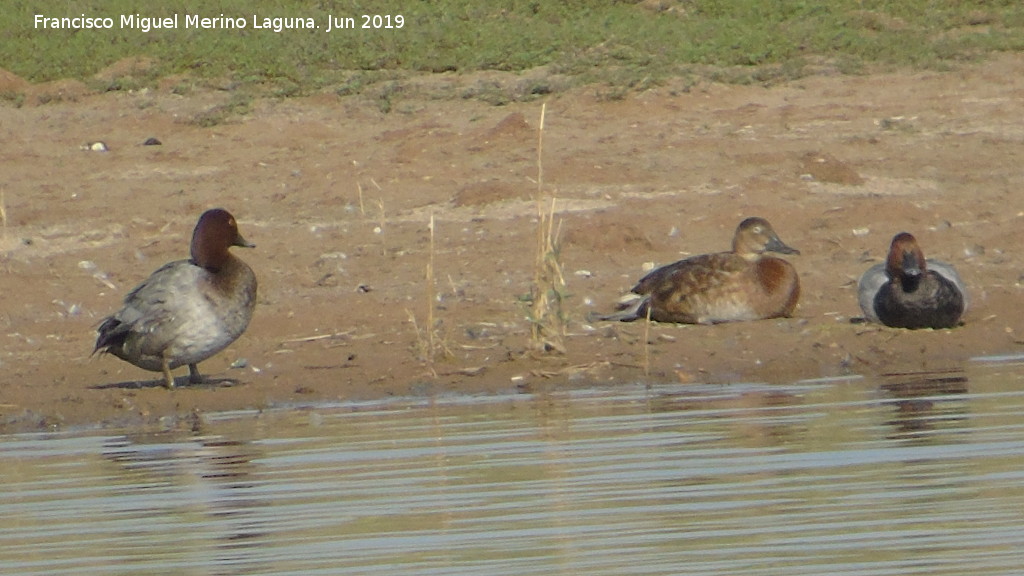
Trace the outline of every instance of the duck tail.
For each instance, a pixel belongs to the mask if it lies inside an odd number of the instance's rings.
[[[646,318],[650,299],[649,295],[642,295],[631,293],[622,297],[617,304],[617,312],[607,315],[594,315],[593,319],[601,321],[614,321],[631,322],[640,319]]]
[[[123,346],[129,333],[128,326],[114,317],[108,317],[97,329],[98,337],[93,351],[91,355],[102,354],[109,352],[111,348],[119,348]]]

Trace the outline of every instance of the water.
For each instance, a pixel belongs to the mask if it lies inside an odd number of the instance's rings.
[[[789,386],[729,385],[630,386],[532,396],[456,397],[208,416],[198,433],[113,431],[0,436],[0,572],[6,575],[53,574],[236,574],[615,575],[701,574],[756,575],[1021,574],[1024,543],[1024,368],[1017,358],[969,364],[964,372],[800,382]]]

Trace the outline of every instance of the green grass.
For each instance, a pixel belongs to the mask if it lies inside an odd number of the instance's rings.
[[[579,82],[604,84],[612,98],[672,77],[695,75],[736,82],[770,82],[798,77],[825,64],[845,73],[899,67],[942,69],[996,52],[1024,50],[1024,1],[864,0],[683,0],[663,2],[669,9],[658,12],[625,0],[571,0],[563,3],[540,0],[471,1],[467,0],[316,1],[282,0],[223,0],[201,3],[201,16],[243,16],[249,26],[243,30],[184,30],[184,15],[197,3],[176,0],[154,3],[141,0],[9,0],[0,14],[0,66],[34,82],[71,78],[90,80],[97,89],[117,90],[149,85],[161,77],[181,73],[200,80],[232,82],[282,97],[332,89],[340,94],[357,93],[383,79],[392,82],[406,74],[492,70],[521,71],[544,65]],[[252,29],[252,15],[312,17],[322,26],[329,14],[355,17],[384,11],[405,17],[403,29],[276,32]],[[114,30],[34,30],[33,14],[56,17],[85,15],[114,17]],[[97,87],[93,75],[110,64],[134,55],[152,58],[156,65],[130,78],[106,79]],[[120,14],[148,16],[179,15],[179,29],[143,31],[118,28]]]

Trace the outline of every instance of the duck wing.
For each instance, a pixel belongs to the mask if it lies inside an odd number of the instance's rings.
[[[104,320],[98,329],[98,336],[94,352],[105,352],[123,348],[127,345],[142,354],[157,355],[176,337],[176,330],[168,328],[175,324],[175,310],[181,309],[179,302],[194,292],[196,280],[204,271],[186,259],[169,263],[156,270],[148,279],[136,287],[125,297],[123,307],[117,312]]]
[[[656,269],[642,278],[631,291],[636,294],[662,294],[679,290],[685,288],[689,291],[699,292],[718,285],[725,278],[744,271],[749,267],[746,261],[732,253],[726,252],[694,256]]]
[[[874,265],[867,269],[861,276],[858,282],[858,303],[866,319],[876,323],[880,323],[875,307],[875,297],[881,289],[889,280],[885,270],[885,261]]]

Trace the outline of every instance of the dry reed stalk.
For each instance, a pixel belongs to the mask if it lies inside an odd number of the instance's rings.
[[[281,344],[312,342],[327,339],[332,339],[350,335],[355,332],[355,329],[351,329],[346,331],[314,335],[303,337],[298,337],[286,339],[281,341]]]
[[[5,196],[5,192],[3,188],[0,188],[0,221],[2,221],[2,226],[5,237],[7,232],[8,218],[6,208]]]
[[[385,230],[386,220],[386,214],[383,199],[378,197],[379,219],[377,230],[381,238],[382,255],[386,256],[387,252],[386,229]]]
[[[426,270],[426,289],[428,348],[428,363],[433,364],[436,347],[434,317],[435,284],[434,273],[435,237],[435,220],[433,212],[430,213],[429,234],[429,253],[428,262]]]
[[[546,110],[546,104],[543,103],[538,130],[537,159],[537,186],[536,199],[538,216],[537,245],[531,313],[531,339],[536,347],[545,351],[564,352],[565,319],[562,307],[562,300],[566,283],[562,272],[559,254],[559,236],[561,228],[561,220],[557,229],[554,225],[556,204],[555,192],[550,193],[550,207],[547,206],[543,180],[543,139]]]
[[[386,212],[383,200],[382,198],[378,198],[377,205],[378,203],[379,215],[378,226],[382,235],[385,229],[386,219]]]
[[[434,272],[435,252],[435,217],[431,212],[429,226],[429,252],[425,275],[426,324],[421,331],[415,315],[412,311],[406,310],[416,335],[416,346],[419,359],[426,364],[432,376],[436,377],[437,373],[434,364],[439,352],[447,358],[453,355],[450,348],[444,338],[438,334],[434,308],[434,303],[437,297],[436,280]]]
[[[415,313],[408,309],[406,311],[409,321],[412,325],[416,339],[416,343],[417,359],[426,363],[428,355],[427,344],[426,339],[417,322]]]
[[[650,338],[649,338],[651,322],[651,307],[649,304],[646,311],[644,330],[644,345],[643,362],[644,376],[649,378],[650,372]]]

